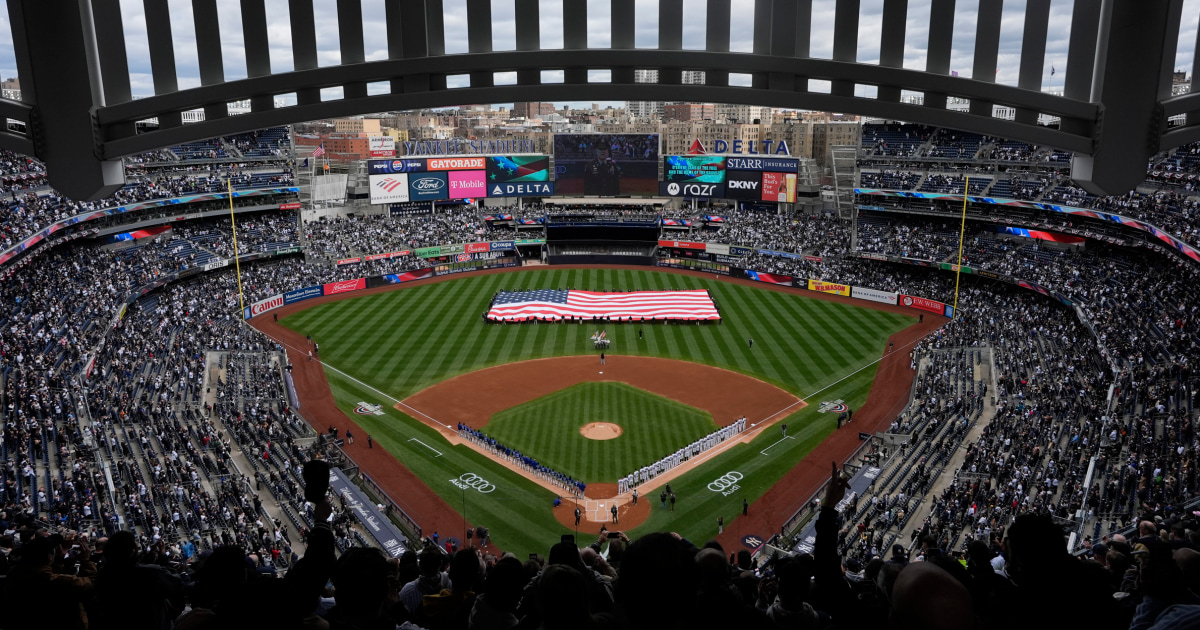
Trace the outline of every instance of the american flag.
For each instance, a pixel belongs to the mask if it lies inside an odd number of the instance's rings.
[[[720,320],[720,314],[707,290],[616,292],[600,292],[569,290],[537,290],[537,291],[499,292],[486,317],[491,321],[522,321],[533,318],[557,320],[569,317],[590,319],[596,317],[611,319],[632,317],[639,320],[643,317],[647,320]]]
[[[314,158],[319,158],[325,154],[325,150],[323,146],[324,145],[320,145],[313,151],[312,156]]]

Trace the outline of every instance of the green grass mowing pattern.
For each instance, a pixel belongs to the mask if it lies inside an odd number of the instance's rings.
[[[482,524],[492,528],[494,541],[502,548],[519,555],[536,552],[546,555],[562,533],[570,532],[555,520],[551,506],[555,495],[465,446],[450,447],[435,430],[385,404],[383,416],[355,416],[356,422],[373,435],[377,447],[385,448],[465,517],[470,526]],[[815,403],[785,419],[793,438],[773,446],[765,457],[760,452],[781,439],[778,430],[767,430],[749,445],[737,445],[670,483],[678,499],[674,513],[658,509],[657,491],[641,499],[652,502],[651,516],[642,526],[628,531],[631,537],[654,531],[674,531],[698,544],[716,535],[716,516],[724,516],[726,529],[740,535],[770,536],[773,532],[743,529],[744,520],[740,518],[742,497],[750,500],[750,511],[758,510],[757,499],[783,475],[834,431],[836,416],[818,413]],[[822,394],[823,399],[841,398],[854,407],[862,406],[876,371],[873,367],[847,378]],[[351,415],[358,400],[378,400],[378,394],[330,370],[329,381],[339,408]],[[486,494],[457,488],[450,481],[470,471],[496,484],[496,491]],[[744,474],[737,491],[729,496],[709,491],[706,484],[732,470]],[[598,533],[598,525],[580,530],[580,542],[590,541],[585,535]],[[441,457],[411,439],[416,438],[441,451]],[[775,516],[781,523],[796,507]],[[396,497],[403,508],[405,496]],[[361,441],[349,450],[361,447]]]
[[[647,465],[718,429],[709,413],[622,383],[612,382],[593,382],[579,384],[498,413],[491,418],[484,431],[499,442],[537,460],[542,464],[586,483],[610,483],[640,467]],[[624,430],[621,436],[607,440],[588,439],[579,432],[588,422],[614,422]]]
[[[827,387],[809,406],[785,420],[797,439],[784,441],[764,456],[758,452],[778,440],[779,434],[769,430],[749,445],[738,445],[671,483],[679,499],[674,514],[655,512],[638,531],[675,531],[697,542],[716,534],[716,515],[725,515],[726,528],[737,528],[742,496],[753,502],[833,430],[834,418],[815,412],[820,400],[842,399],[855,408],[864,404],[876,367],[849,374],[880,358],[888,336],[914,322],[912,317],[686,275],[650,271],[598,269],[572,270],[550,268],[463,278],[322,305],[284,318],[284,325],[321,343],[323,361],[398,399],[453,376],[486,367],[535,358],[593,353],[588,325],[484,325],[480,319],[494,291],[562,287],[595,290],[711,289],[726,321],[720,326],[645,325],[645,341],[637,342],[637,325],[607,325],[614,342],[609,353],[651,356],[693,361],[735,370],[770,382],[802,397]],[[337,404],[350,416],[357,401],[384,403],[385,416],[356,416],[356,421],[457,510],[465,510],[469,523],[492,526],[497,543],[507,550],[546,553],[562,531],[549,509],[553,494],[465,447],[449,447],[435,431],[390,407],[392,401],[332,371],[327,372]],[[488,495],[463,493],[449,481],[469,471],[495,482],[498,490]],[[739,492],[727,498],[707,490],[706,484],[731,469],[745,474]],[[410,438],[419,439],[445,453],[440,458]]]
[[[620,289],[662,290],[702,288],[711,290],[723,312],[723,325],[694,326],[657,324],[644,326],[645,340],[637,341],[637,324],[607,324],[613,354],[654,356],[698,362],[743,372],[803,397],[881,355],[888,336],[914,321],[912,317],[692,276],[651,271],[598,269],[564,270],[553,268],[474,276],[321,305],[284,318],[284,325],[321,343],[323,360],[400,399],[456,375],[495,365],[536,358],[596,353],[588,337],[595,331],[588,325],[486,325],[480,320],[494,291],[564,287],[597,290]]]

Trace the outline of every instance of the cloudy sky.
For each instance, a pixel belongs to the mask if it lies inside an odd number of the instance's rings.
[[[562,47],[562,2],[587,2],[590,47],[609,47],[610,0],[541,0],[541,43],[544,48]],[[153,95],[142,0],[121,0],[134,95]],[[181,89],[199,85],[191,0],[165,0],[170,7],[177,68]],[[1042,84],[1044,90],[1061,90],[1074,0],[1052,0],[1049,38]],[[1004,0],[997,82],[1015,86],[1018,76],[1025,0]],[[240,0],[219,0],[220,31],[226,80],[245,78]],[[955,31],[951,67],[964,77],[970,77],[978,0],[957,0],[955,10]],[[272,68],[275,73],[293,70],[287,0],[266,0]],[[931,0],[909,0],[904,67],[923,70]],[[319,61],[322,66],[340,63],[336,0],[315,0]],[[858,61],[877,64],[883,0],[862,0]],[[384,0],[362,0],[367,61],[386,58],[387,44],[384,23]],[[830,58],[835,0],[813,0],[812,57]],[[733,0],[729,20],[732,50],[748,53],[752,47],[754,0]],[[466,0],[444,0],[447,54],[467,52]],[[1200,0],[1184,0],[1182,25],[1175,67],[1190,71],[1200,9]],[[494,49],[515,49],[514,0],[492,0]],[[653,49],[657,44],[658,0],[636,0],[636,46]],[[705,36],[705,0],[684,0],[684,47],[703,49]],[[16,75],[7,12],[0,12],[0,72],[5,78]],[[496,84],[515,82],[515,75],[497,75]],[[466,78],[451,77],[450,87],[466,86]],[[749,76],[737,75],[731,79],[736,84],[748,84]],[[340,97],[340,88],[324,92],[325,99]],[[814,80],[810,89],[827,91],[828,85]],[[542,80],[561,80],[561,72],[551,73]],[[594,73],[592,81],[604,81],[606,73]],[[372,85],[372,94],[387,90],[383,85]],[[873,89],[860,95],[872,96]],[[1058,71],[1051,77],[1051,66]]]

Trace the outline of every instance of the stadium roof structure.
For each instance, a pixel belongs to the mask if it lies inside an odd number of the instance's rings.
[[[878,64],[858,61],[861,0],[836,0],[831,59],[812,58],[813,0],[755,0],[751,52],[731,52],[730,0],[705,0],[705,42],[685,41],[683,0],[658,0],[658,47],[635,47],[636,0],[611,0],[609,48],[589,48],[588,1],[562,1],[562,48],[542,48],[541,0],[515,0],[515,50],[494,51],[492,0],[465,0],[468,52],[447,55],[443,0],[384,0],[387,59],[366,61],[362,0],[336,0],[340,64],[319,65],[314,0],[288,0],[293,71],[272,73],[265,0],[240,0],[242,34],[226,34],[243,42],[247,79],[225,79],[218,0],[192,0],[200,86],[181,90],[172,38],[173,15],[166,0],[144,0],[144,13],[155,95],[134,100],[120,0],[59,1],[7,0],[22,101],[0,100],[0,113],[11,121],[0,133],[0,147],[36,156],[47,164],[51,185],[76,200],[110,196],[124,182],[120,157],[166,146],[296,122],[385,111],[518,101],[641,100],[735,103],[850,113],[950,127],[1074,151],[1073,178],[1092,193],[1125,192],[1142,180],[1147,159],[1158,151],[1200,139],[1200,94],[1171,95],[1174,55],[1178,42],[1184,1],[1104,0],[1075,2],[1069,24],[1054,21],[1055,32],[1071,29],[1062,96],[1041,91],[1050,21],[1050,0],[1028,0],[1024,12],[1018,86],[995,83],[1004,0],[980,0],[975,22],[972,78],[955,77],[950,66],[955,30],[955,0],[931,0],[925,70],[903,68],[909,0],[884,0]],[[682,70],[705,70],[704,84],[679,84]],[[658,69],[658,83],[635,82],[636,69]],[[995,104],[1016,108],[1013,121],[992,117]],[[184,125],[182,112],[203,108],[204,121]],[[969,99],[970,111],[949,111],[949,97]],[[1037,126],[1040,113],[1061,118],[1060,128]],[[321,89],[342,87],[343,99],[322,101]],[[610,82],[589,83],[589,70],[608,70]],[[232,116],[229,104],[249,100],[250,112]],[[830,81],[829,94],[809,90],[812,79]],[[562,70],[562,83],[543,82],[544,70]],[[515,84],[497,85],[494,74],[516,72]],[[469,76],[469,87],[448,87],[447,77]],[[730,74],[750,74],[749,86],[730,85]],[[278,107],[276,96],[296,94],[295,106]],[[856,86],[875,86],[876,97],[856,96]],[[922,104],[902,102],[901,92],[922,94]],[[368,84],[388,84],[388,94],[368,94]],[[1167,119],[1186,113],[1184,124],[1168,128]],[[157,129],[136,123],[157,118]]]

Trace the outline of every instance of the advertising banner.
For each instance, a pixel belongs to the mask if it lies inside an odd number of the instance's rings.
[[[217,269],[224,268],[230,264],[230,259],[224,259],[220,260],[217,260],[206,264],[201,267],[205,271],[211,271]]]
[[[897,292],[889,292],[856,286],[851,288],[851,297],[876,302],[888,304],[897,304]]]
[[[368,136],[368,148],[370,156],[379,158],[384,157],[395,157],[395,141],[393,137],[389,136]]]
[[[941,269],[946,270],[957,272],[959,271],[959,265],[950,263],[941,263]],[[970,274],[975,273],[974,268],[967,266],[961,266],[961,273]]]
[[[323,288],[320,284],[290,291],[284,294],[284,305],[317,297],[324,295]]]
[[[945,312],[945,304],[941,302],[915,296],[907,295],[899,295],[899,304],[908,307],[935,313],[940,315]]]
[[[518,245],[540,245],[545,243],[545,239],[519,239],[514,242]]]
[[[344,506],[358,520],[362,527],[384,550],[390,558],[400,558],[407,550],[405,536],[386,515],[382,514],[373,502],[338,468],[331,468],[329,482],[330,488]]]
[[[722,255],[728,255],[730,251],[730,246],[721,244],[711,243],[706,243],[706,251],[710,253]]]
[[[454,170],[449,173],[449,182],[450,186],[449,199],[456,199],[481,198],[487,196],[486,172],[482,170],[471,171],[465,170]],[[471,161],[476,158],[463,158]]]
[[[301,202],[290,202],[288,203],[280,204],[279,207],[280,210],[295,210],[301,208]]]
[[[466,250],[463,244],[455,244],[451,245],[437,246],[418,249],[414,251],[415,255],[419,257],[426,258],[462,253]]]
[[[512,241],[501,241],[497,242],[491,242],[490,247],[491,251],[511,251],[515,250],[515,243]]]
[[[858,254],[859,258],[874,260],[883,261],[888,261],[888,256],[881,254],[867,253]]]
[[[406,203],[402,204],[394,204],[389,206],[389,214],[392,216],[415,216],[432,214],[432,209],[429,204],[425,203],[413,204],[415,203]]]
[[[301,251],[301,247],[289,247],[275,250],[271,255],[276,256],[298,253]]]
[[[994,272],[981,270],[976,270],[975,273],[980,276],[989,278],[994,279],[1006,279],[1006,276]]]
[[[445,200],[449,198],[449,180],[446,172],[428,172],[408,175],[409,181],[409,200],[415,202],[420,201]]]
[[[488,197],[546,197],[555,195],[555,182],[530,182],[528,183],[488,183]]]
[[[385,174],[423,172],[427,171],[425,159],[413,159],[382,160],[372,160],[368,161],[368,173],[372,175]]]
[[[730,246],[729,254],[733,256],[737,256],[741,257],[750,255],[754,253],[754,249],[750,248],[734,246]]]
[[[729,156],[726,160],[726,168],[730,171],[766,171],[790,173],[798,172],[799,163],[798,159],[767,157],[751,157]]]
[[[783,203],[795,203],[797,182],[795,173],[785,173],[763,172],[762,177],[762,200]]]
[[[362,259],[358,257],[353,258],[343,259],[337,261],[336,264],[338,266],[357,264],[361,263]]]
[[[360,290],[366,288],[366,283],[365,278],[358,278],[358,279],[346,281],[324,284],[323,289],[324,295],[331,295]]]
[[[811,262],[822,262],[823,258],[819,256],[815,256],[805,255],[804,260]]]
[[[373,288],[417,280],[434,276],[435,272],[433,268],[426,268],[398,274],[390,274],[382,276],[378,276],[367,279],[368,284],[368,288]]]
[[[792,285],[793,278],[789,276],[768,273],[751,270],[745,270],[744,272],[747,278],[755,281],[774,284],[785,285]]]
[[[763,194],[762,189],[763,174],[755,171],[731,171],[727,173],[726,192],[728,198],[761,200]]]
[[[393,175],[369,175],[370,203],[376,205],[409,201],[409,183],[407,174],[395,174]]]
[[[277,294],[246,307],[244,315],[247,320],[261,314],[280,307],[284,305],[284,298],[282,294]]]
[[[366,261],[372,261],[384,259],[389,259],[395,257],[400,257],[407,256],[411,253],[408,250],[404,251],[394,252],[372,255],[365,258]]]
[[[688,249],[705,250],[708,244],[704,243],[700,243],[680,241],[659,240],[659,246],[680,249]]]
[[[523,155],[521,156],[490,156],[486,158],[488,180],[489,184],[516,182],[549,182],[549,157],[544,155]]]
[[[490,251],[490,242],[477,242],[475,243],[469,243],[465,244],[465,253],[487,252]]]
[[[478,157],[431,158],[426,161],[426,170],[433,171],[477,170],[485,171],[487,165],[487,161],[485,157]]]
[[[720,184],[698,183],[661,182],[659,186],[659,193],[661,196],[694,198],[710,198],[715,197],[720,198],[726,196],[725,186]]]
[[[809,279],[807,285],[808,290],[818,292],[834,294],[845,296],[850,296],[850,285],[825,282],[813,279]]]

